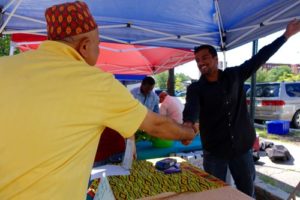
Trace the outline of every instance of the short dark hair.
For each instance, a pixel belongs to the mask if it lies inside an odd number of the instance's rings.
[[[195,54],[200,51],[204,49],[207,49],[212,56],[215,57],[217,56],[217,52],[215,48],[213,46],[209,45],[200,45],[202,46],[198,46],[194,48],[194,54]]]
[[[150,86],[155,85],[155,81],[154,78],[150,77],[151,76],[146,76],[142,81],[142,85],[152,85]]]

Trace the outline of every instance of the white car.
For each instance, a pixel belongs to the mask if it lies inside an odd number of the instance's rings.
[[[256,86],[255,112],[255,120],[267,121],[268,120],[286,120],[291,122],[291,126],[295,128],[300,128],[300,82],[269,82],[267,83],[257,83]],[[247,92],[246,97],[247,95],[247,104],[250,105],[250,95],[251,87]]]

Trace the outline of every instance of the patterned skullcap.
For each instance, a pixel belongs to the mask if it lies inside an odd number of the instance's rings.
[[[77,35],[91,31],[97,28],[97,25],[94,19],[89,10],[88,6],[83,2],[78,1],[74,2],[71,2],[55,5],[46,9],[45,14],[47,25],[47,32],[49,40],[61,40],[66,37]]]

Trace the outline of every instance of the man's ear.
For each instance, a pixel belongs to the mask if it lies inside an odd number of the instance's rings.
[[[91,44],[91,40],[87,37],[83,37],[78,44],[76,49],[79,54],[84,58],[87,58],[89,54],[88,51],[89,45],[91,45],[90,42]]]
[[[215,56],[214,58],[218,64],[219,60],[218,62],[218,56]]]

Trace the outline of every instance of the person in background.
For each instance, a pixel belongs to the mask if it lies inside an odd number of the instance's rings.
[[[159,113],[159,99],[157,95],[153,91],[155,85],[155,81],[152,77],[148,76],[146,76],[142,81],[141,86],[133,89],[131,91],[132,95],[150,110],[156,113]]]
[[[64,3],[47,8],[45,14],[47,29],[48,41],[43,42],[37,50],[0,58],[0,123],[0,147],[1,151],[0,172],[0,199],[65,199],[80,200],[85,199],[87,186],[99,139],[106,126],[117,131],[124,137],[130,137],[139,129],[144,130],[151,135],[162,138],[180,140],[186,145],[195,137],[195,131],[191,128],[180,125],[167,118],[146,109],[139,101],[135,100],[128,90],[110,74],[94,67],[98,58],[99,50],[99,36],[98,27],[87,6],[83,1]]]
[[[182,123],[182,114],[184,107],[183,105],[178,98],[168,95],[168,93],[164,91],[162,91],[159,95],[159,102],[161,103],[160,108],[160,114],[165,116],[169,117],[174,120],[178,123]]]
[[[203,163],[205,171],[225,181],[227,170],[229,168],[235,183],[238,189],[248,195],[254,197],[254,189],[255,169],[252,154],[252,148],[255,138],[255,130],[250,120],[247,108],[245,93],[243,89],[244,82],[252,75],[292,36],[300,31],[300,20],[295,19],[289,23],[284,34],[280,37],[270,44],[264,47],[255,55],[250,59],[239,66],[235,67],[227,68],[223,71],[218,69],[218,57],[215,48],[209,45],[203,45],[195,48],[195,59],[201,74],[199,81],[191,84],[187,90],[186,102],[183,114],[183,121],[186,126],[192,126],[195,122],[199,120],[200,126],[200,134],[203,146],[204,154],[204,159]]]

